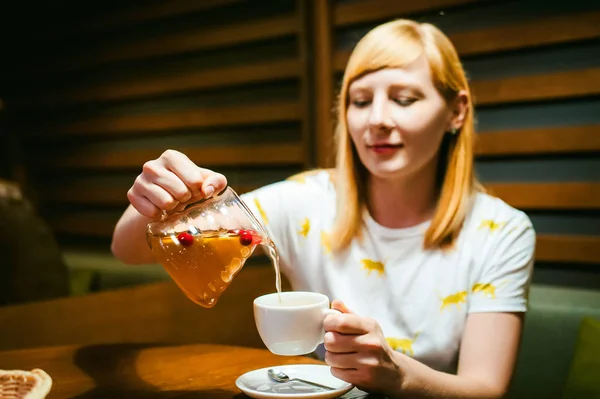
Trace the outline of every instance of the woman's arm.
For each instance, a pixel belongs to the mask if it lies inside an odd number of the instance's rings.
[[[326,316],[324,326],[326,331],[324,344],[327,351],[325,357],[333,375],[356,386],[362,390],[373,393],[381,393],[390,398],[454,398],[468,399],[501,398],[508,389],[516,359],[520,340],[522,325],[522,313],[475,313],[468,316],[459,356],[459,367],[457,375],[437,371],[400,352],[393,351],[386,342],[379,324],[373,319],[356,315],[349,311],[341,301],[333,300],[332,307],[344,313]]]
[[[112,254],[126,264],[147,264],[156,262],[147,242],[145,231],[147,225],[152,219],[141,214],[131,205],[129,205],[117,223],[114,230],[111,245]]]
[[[387,396],[394,397],[437,398],[502,398],[508,389],[518,353],[523,321],[523,313],[474,313],[469,315],[466,324],[460,350],[458,371],[457,375],[453,375],[436,371],[401,353],[397,353],[397,361],[401,369],[402,387],[401,392],[394,393],[390,392]]]

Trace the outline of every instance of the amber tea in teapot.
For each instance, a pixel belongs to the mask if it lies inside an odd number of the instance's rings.
[[[264,245],[275,266],[277,291],[281,292],[278,258],[276,248],[264,228],[233,190],[229,187],[217,196],[189,205],[181,212],[163,216],[161,220],[149,224],[146,232],[148,241],[154,255],[188,298],[207,309],[215,306],[220,296],[227,288],[236,274],[241,270],[246,260],[251,256],[258,245]]]

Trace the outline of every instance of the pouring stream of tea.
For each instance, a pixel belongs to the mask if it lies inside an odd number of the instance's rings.
[[[276,287],[279,299],[279,303],[281,303],[281,278],[279,260],[279,255],[275,246],[273,242],[269,239],[270,240],[266,240],[265,247],[267,248],[268,254],[273,264],[275,270],[276,276]]]

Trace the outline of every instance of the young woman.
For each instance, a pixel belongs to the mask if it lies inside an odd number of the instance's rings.
[[[474,113],[469,85],[455,49],[446,36],[433,26],[399,19],[376,27],[358,43],[346,67],[339,102],[337,136],[337,165],[334,171],[315,171],[244,194],[243,199],[262,220],[281,254],[282,270],[295,289],[322,292],[334,300],[332,306],[344,313],[326,318],[325,359],[335,376],[370,392],[378,392],[390,397],[500,398],[508,388],[517,355],[533,265],[535,234],[528,216],[483,192],[473,177]],[[116,227],[111,248],[116,256],[129,264],[154,261],[145,241],[144,227],[163,210],[168,211],[220,191],[226,186],[225,176],[198,167],[182,153],[171,150],[146,164],[127,195],[131,203]]]

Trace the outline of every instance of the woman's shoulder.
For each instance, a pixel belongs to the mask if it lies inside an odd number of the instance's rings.
[[[321,207],[326,204],[334,203],[335,191],[333,184],[333,174],[330,170],[324,169],[316,169],[293,175],[283,180],[263,186],[250,192],[243,194],[242,198],[247,201],[256,201],[268,203],[286,208],[288,212],[300,211],[305,212],[307,208],[310,209]]]
[[[288,201],[297,202],[302,202],[307,204],[326,201],[335,198],[334,175],[334,171],[327,169],[312,169],[314,170],[305,171],[291,176],[273,185]]]
[[[314,169],[306,171],[288,177],[285,181],[317,189],[329,190],[334,188],[335,176],[335,170],[331,169]]]
[[[512,206],[500,198],[493,195],[493,193],[479,192],[474,195],[473,205],[465,221],[465,229],[469,232],[474,232],[483,230],[493,233],[500,232],[504,233],[533,229],[532,222],[526,213]]]
[[[486,275],[490,270],[500,273],[522,273],[529,274],[536,244],[536,234],[531,221],[526,213],[512,206],[505,201],[491,194],[481,192],[476,194],[471,211],[467,218],[459,239],[463,248],[472,254],[475,263],[474,276]]]

